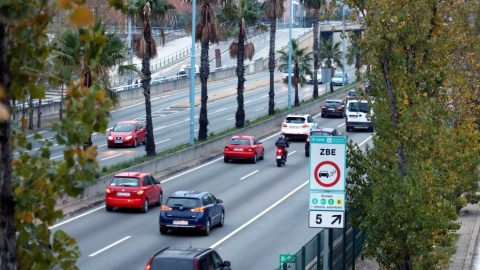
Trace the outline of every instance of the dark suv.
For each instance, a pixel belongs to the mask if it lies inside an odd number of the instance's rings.
[[[168,247],[161,250],[152,256],[149,260],[144,270],[162,270],[166,269],[185,270],[208,270],[212,269],[219,270],[231,270],[229,261],[223,261],[219,255],[215,250],[208,248],[170,248]]]
[[[311,130],[305,144],[305,156],[308,157],[309,157],[310,151],[310,138],[313,136],[340,136],[340,135],[336,129],[332,128],[321,127],[319,128],[315,128]],[[321,175],[318,176],[321,177]]]
[[[321,117],[332,116],[343,117],[341,118],[345,117],[345,105],[343,101],[342,100],[338,100],[334,99],[336,100],[326,100],[326,101],[322,107],[321,113]]]

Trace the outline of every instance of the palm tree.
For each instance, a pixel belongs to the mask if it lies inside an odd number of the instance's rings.
[[[132,7],[130,8],[134,13],[139,14],[143,21],[141,37],[137,42],[134,52],[137,56],[142,59],[142,78],[141,82],[144,90],[146,115],[146,146],[145,148],[147,156],[155,156],[156,154],[153,130],[153,124],[151,111],[150,92],[151,71],[150,66],[150,60],[156,57],[157,53],[155,41],[152,35],[152,30],[151,17],[152,15],[159,19],[163,19],[168,18],[169,10],[176,9],[175,6],[163,0],[158,0],[148,1],[140,0],[134,2]],[[164,33],[162,28],[161,37],[162,35],[162,44],[164,44]]]
[[[59,61],[65,66],[73,70],[73,76],[82,79],[84,86],[88,88],[98,87],[103,89],[107,98],[112,101],[113,105],[118,105],[119,101],[117,94],[110,88],[110,74],[109,70],[114,67],[118,67],[117,72],[121,74],[128,70],[138,71],[133,65],[121,65],[127,58],[124,52],[124,45],[121,39],[116,36],[115,33],[105,33],[105,28],[102,24],[102,20],[96,20],[92,28],[82,28],[75,30],[68,30],[61,34],[59,43],[55,48],[50,60],[55,61]],[[106,45],[100,52],[98,63],[90,63],[89,58],[79,58],[78,55],[82,55],[81,52],[85,46],[89,46],[86,37],[100,30],[106,41]],[[85,142],[85,147],[92,146],[91,133],[88,142]]]
[[[238,79],[237,88],[237,102],[236,121],[235,126],[238,128],[243,128],[245,123],[244,99],[243,95],[244,91],[245,73],[245,69],[244,64],[245,58],[252,60],[255,50],[253,43],[248,41],[247,32],[247,26],[253,26],[255,30],[267,30],[267,27],[259,23],[259,19],[263,16],[263,12],[258,7],[256,2],[244,0],[234,1],[236,0],[231,0],[224,5],[222,11],[222,15],[218,17],[221,22],[220,27],[222,33],[226,38],[231,37],[235,39],[231,44],[229,48],[230,56],[232,58],[237,58],[236,74]]]
[[[218,44],[220,40],[220,36],[214,8],[220,2],[217,0],[199,0],[195,2],[200,5],[200,20],[195,23],[195,41],[201,43],[201,60],[200,69],[201,91],[201,105],[199,119],[199,128],[198,141],[205,141],[207,138],[208,127],[207,104],[208,96],[207,83],[210,72],[209,65],[209,44],[214,43]],[[187,32],[191,33],[191,28],[194,22],[190,22],[187,26]],[[184,1],[191,4],[193,0],[186,0]]]
[[[314,62],[313,67],[314,70],[313,75],[314,88],[313,89],[313,97],[314,99],[318,98],[318,90],[317,71],[319,67],[318,65],[319,57],[318,53],[319,49],[318,37],[319,21],[319,11],[321,7],[323,0],[299,0],[306,8],[312,9],[313,23],[313,35],[314,39],[313,46],[313,53],[314,51],[313,58]]]
[[[292,63],[294,66],[294,71],[292,79],[295,89],[295,96],[294,105],[299,106],[300,104],[298,94],[298,86],[299,82],[302,87],[306,84],[305,74],[308,74],[313,77],[310,63],[312,60],[312,56],[313,52],[308,52],[309,48],[300,49],[297,40],[292,40],[292,53],[291,51],[292,59]],[[277,51],[281,54],[280,58],[284,64],[279,65],[280,70],[288,69],[288,65],[289,53],[282,51]]]
[[[336,42],[334,45],[331,37],[327,40],[321,39],[321,44],[319,52],[319,57],[323,59],[324,58],[326,58],[326,62],[325,60],[326,67],[331,69],[331,74],[333,78],[334,70],[331,65],[335,62],[337,66],[343,69],[343,64],[341,60],[342,58],[341,42]],[[333,86],[334,85],[330,84],[330,91],[333,92]]]
[[[275,108],[274,95],[275,97],[274,84],[275,59],[275,55],[276,23],[277,19],[282,18],[284,12],[283,1],[277,0],[268,0],[264,2],[263,7],[266,16],[270,21],[270,36],[269,59],[270,85],[269,90],[269,100],[268,115],[275,115]]]
[[[360,44],[359,46],[358,40],[359,36],[355,35],[354,34],[354,38],[351,38],[351,44],[347,49],[346,56],[347,64],[350,65],[355,64],[356,76],[356,80],[359,81],[361,80],[360,68],[362,64],[361,49]]]

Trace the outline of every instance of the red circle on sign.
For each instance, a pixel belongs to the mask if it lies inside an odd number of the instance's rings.
[[[339,167],[333,162],[331,161],[323,161],[317,165],[314,171],[314,175],[316,182],[320,185],[324,187],[331,187],[335,185],[339,182],[340,178],[340,171]],[[335,180],[332,183],[328,184],[321,182],[318,176],[318,172],[321,166],[323,166],[324,165],[330,165],[334,167],[337,171],[337,175]]]

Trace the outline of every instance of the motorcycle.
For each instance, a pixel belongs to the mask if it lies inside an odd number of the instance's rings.
[[[279,147],[277,148],[276,157],[277,167],[282,167],[280,166],[285,165],[287,157],[285,147]]]

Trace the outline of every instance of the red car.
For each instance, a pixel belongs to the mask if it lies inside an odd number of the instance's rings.
[[[233,136],[226,147],[225,145],[224,154],[224,162],[228,163],[231,160],[236,160],[234,159],[243,160],[249,160],[253,163],[256,163],[257,159],[264,160],[264,148],[262,143],[258,141],[255,137],[251,136]]]
[[[107,138],[107,144],[109,148],[116,146],[126,146],[137,147],[142,142],[145,146],[146,140],[146,129],[144,125],[139,121],[122,121],[115,124],[114,128],[110,129],[110,132]]]
[[[112,211],[114,207],[129,208],[138,208],[142,213],[146,213],[150,205],[154,204],[160,207],[163,197],[163,192],[159,181],[155,180],[151,174],[139,172],[122,172],[115,174],[110,184],[106,189],[106,211]]]

